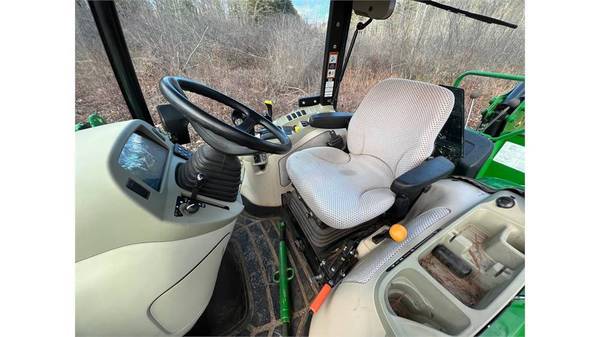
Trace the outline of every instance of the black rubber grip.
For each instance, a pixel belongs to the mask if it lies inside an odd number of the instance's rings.
[[[446,247],[442,245],[438,245],[433,249],[432,254],[454,274],[460,278],[463,278],[469,275],[472,271],[471,267],[459,256],[454,253]]]
[[[194,153],[190,159],[183,164],[177,167],[176,178],[179,186],[191,192],[196,184],[196,177],[200,173],[206,178],[198,192],[198,194],[224,201],[232,202],[236,200],[241,180],[241,165],[239,160],[236,156],[224,154],[216,150],[207,144],[203,144]]]

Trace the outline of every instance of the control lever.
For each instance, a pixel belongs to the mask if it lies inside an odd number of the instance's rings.
[[[182,204],[181,203],[180,209],[181,213],[188,215],[195,214],[201,207],[201,203],[196,200],[199,193],[199,191],[206,182],[205,176],[200,172],[196,177],[196,183],[191,192],[192,192],[190,199]]]
[[[273,102],[270,100],[266,100],[262,103],[264,103],[267,109],[267,111],[265,117],[266,118],[270,121],[272,121],[273,111]]]
[[[321,272],[321,279],[325,280],[324,284],[317,295],[313,300],[309,306],[310,310],[309,314],[311,315],[317,312],[333,287],[341,281],[358,261],[358,257],[357,248],[360,241],[350,239],[345,241],[341,250],[328,267],[324,259],[320,266]]]
[[[321,263],[320,268],[322,271],[318,277],[325,280],[320,290],[310,304],[304,327],[304,332],[308,331],[308,326],[310,323],[312,316],[316,313],[327,298],[332,289],[345,277],[358,261],[358,255],[357,248],[360,241],[350,239],[345,241],[339,254],[328,267],[324,259]],[[404,240],[407,236],[408,232],[404,226],[396,224],[389,229],[389,236],[394,240]],[[384,233],[388,236],[388,231]]]
[[[470,107],[467,116],[465,124],[465,128],[467,127],[470,119],[470,116],[474,107],[475,103],[479,97],[481,97],[482,93],[476,90],[475,90],[469,95],[470,101]]]
[[[388,231],[384,231],[372,237],[371,239],[373,243],[378,244],[385,239],[388,238],[398,243],[400,243],[405,240],[408,236],[408,230],[401,224],[398,223],[391,226]]]

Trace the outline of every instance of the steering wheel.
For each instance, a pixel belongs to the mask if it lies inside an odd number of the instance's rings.
[[[260,152],[283,154],[288,152],[291,148],[291,142],[285,132],[266,118],[248,107],[217,91],[195,81],[183,77],[167,76],[161,79],[159,87],[163,95],[172,106],[183,114],[195,130],[210,146],[223,153],[235,155],[245,155]],[[243,123],[234,127],[220,120],[191,102],[183,91],[188,91],[214,100],[244,115]],[[255,125],[261,125],[273,134],[279,143],[262,139],[252,134]]]

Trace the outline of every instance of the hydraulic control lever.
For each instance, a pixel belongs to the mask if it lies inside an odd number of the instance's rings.
[[[347,240],[342,247],[336,258],[328,265],[323,260],[320,266],[322,271],[320,277],[326,280],[325,281],[321,289],[309,306],[311,313],[316,313],[323,302],[324,302],[332,288],[345,277],[358,260],[357,248],[360,241],[354,240]]]
[[[389,231],[384,231],[372,237],[371,240],[373,243],[378,244],[385,239],[388,238],[398,243],[404,241],[408,236],[408,230],[402,225],[397,223],[392,225],[388,230]]]
[[[483,130],[486,129],[502,118],[504,118],[509,114],[511,110],[513,110],[517,108],[521,102],[518,98],[514,98],[505,103],[506,107],[500,112],[490,121],[485,124],[486,125],[479,128]]]
[[[480,98],[482,94],[478,91],[474,91],[469,95],[470,99],[470,107],[467,116],[465,124],[465,128],[467,127],[469,122],[471,113],[478,98]]]

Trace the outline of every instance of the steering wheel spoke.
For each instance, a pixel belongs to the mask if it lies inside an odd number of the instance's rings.
[[[242,123],[235,126],[236,128],[249,134],[253,136],[254,136],[255,132],[255,126],[259,123],[250,116],[246,116],[243,120]]]
[[[260,152],[283,154],[288,152],[291,148],[291,142],[283,130],[261,115],[248,107],[225,95],[196,81],[180,77],[166,76],[160,80],[160,89],[164,96],[174,108],[181,112],[188,120],[240,146]],[[243,122],[238,125],[232,126],[220,120],[191,102],[183,91],[188,91],[216,101],[232,109],[239,116],[243,116]],[[273,142],[256,137],[254,131],[255,125],[261,125],[275,136],[279,142]],[[210,146],[214,138],[204,139]],[[212,144],[217,146],[220,144]]]

